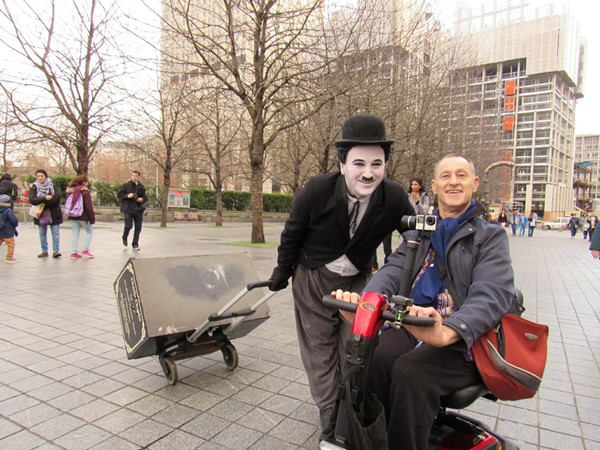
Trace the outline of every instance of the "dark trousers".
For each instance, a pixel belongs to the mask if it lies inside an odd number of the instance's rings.
[[[300,354],[307,375],[312,398],[321,412],[325,412],[335,406],[342,373],[345,368],[345,345],[351,334],[351,324],[343,319],[338,310],[324,305],[321,298],[339,288],[353,292],[361,292],[367,281],[367,277],[361,274],[355,276],[343,277],[330,271],[324,267],[308,269],[299,264],[295,269],[292,285],[296,323]]]
[[[124,213],[124,224],[123,239],[127,241],[129,234],[130,230],[134,227],[134,233],[133,237],[132,246],[139,246],[139,239],[142,228],[143,217],[143,213],[137,213],[133,214],[129,213]]]
[[[379,343],[375,350],[370,370],[368,383],[371,390],[383,404],[388,422],[389,449],[427,449],[430,431],[440,406],[440,398],[463,387],[482,382],[474,363],[466,361],[462,352],[446,348],[438,348],[423,344],[415,348],[416,340],[404,329],[388,329],[381,333]]]

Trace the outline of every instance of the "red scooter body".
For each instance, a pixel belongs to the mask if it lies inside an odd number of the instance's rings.
[[[373,292],[367,292],[363,294],[356,310],[356,314],[352,328],[352,334],[367,339],[377,337],[383,321],[382,316],[383,311],[386,310],[388,305],[386,299],[380,294]]]
[[[349,381],[353,395],[353,402],[359,402],[364,394],[355,388],[362,385],[364,372],[368,365],[384,320],[396,320],[396,314],[388,310],[389,304],[383,295],[373,292],[364,292],[358,305],[341,302],[332,297],[327,296],[323,298],[325,304],[356,313],[352,328],[352,336],[346,344],[347,361],[349,366],[359,366],[363,368]],[[429,450],[471,450],[518,449],[518,447],[496,435],[486,426],[480,422],[453,412],[442,409],[433,427],[431,436]],[[352,449],[347,439],[348,434],[347,425],[344,419],[346,403],[341,400],[335,436],[331,439],[320,442],[320,449],[325,450],[340,450],[344,449],[359,450],[364,449]],[[415,318],[411,316],[400,316],[399,320],[408,323],[420,318]]]

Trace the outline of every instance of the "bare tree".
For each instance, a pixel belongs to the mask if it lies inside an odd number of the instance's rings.
[[[161,227],[166,227],[168,200],[168,192],[171,185],[171,178],[174,169],[186,160],[186,155],[189,150],[189,138],[196,128],[197,124],[189,118],[188,109],[190,92],[186,83],[179,84],[164,84],[158,87],[153,100],[147,92],[143,99],[139,99],[139,108],[140,116],[138,126],[140,137],[129,141],[128,145],[155,162],[161,170],[163,175],[163,184],[161,204]]]
[[[192,149],[194,164],[188,164],[184,171],[190,173],[195,172],[205,176],[215,190],[216,196],[216,226],[223,226],[223,209],[222,194],[224,182],[236,174],[235,168],[238,164],[239,142],[239,136],[242,125],[241,115],[235,113],[240,109],[240,104],[231,98],[231,93],[218,88],[207,88],[195,93],[203,95],[195,100],[191,109],[193,112],[191,120],[197,124],[190,136],[190,141],[197,143]]]
[[[19,132],[18,121],[10,114],[9,105],[5,102],[4,104],[0,104],[2,121],[2,133],[1,141],[2,145],[1,164],[2,172],[7,173],[13,169],[16,157],[16,150],[24,141]]]
[[[238,97],[243,105],[249,134],[248,157],[251,171],[250,182],[252,213],[252,228],[251,241],[257,243],[264,242],[262,198],[266,152],[281,132],[301,122],[327,103],[330,93],[323,90],[316,92],[309,88],[317,77],[332,61],[323,57],[325,10],[325,0],[306,0],[295,2],[276,0],[259,0],[253,1],[225,0],[205,6],[190,0],[165,0],[163,7],[163,41],[170,44],[163,49],[170,65],[180,71],[174,77],[186,77],[193,71],[198,71],[201,77],[207,77]],[[281,115],[290,105],[304,103],[321,98],[315,109],[305,110],[298,116]],[[348,44],[338,40],[336,52],[341,53],[348,50]],[[292,121],[281,121],[282,116]],[[350,21],[346,26],[352,29]]]
[[[115,3],[92,0],[64,2],[39,2],[26,0],[16,3],[3,0],[0,15],[2,34],[0,41],[9,53],[15,67],[28,66],[34,71],[26,74],[14,72],[3,75],[0,85],[7,97],[13,114],[21,125],[41,139],[52,142],[64,151],[76,173],[87,175],[90,162],[93,158],[100,140],[118,121],[114,111],[121,98],[112,88],[122,71],[122,60],[115,54],[108,26],[113,21],[116,10]],[[24,108],[22,104],[29,104],[30,108]]]

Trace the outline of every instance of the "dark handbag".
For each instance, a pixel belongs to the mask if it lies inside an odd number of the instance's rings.
[[[471,349],[472,356],[486,386],[494,396],[502,400],[519,400],[533,397],[539,388],[545,368],[547,355],[548,326],[536,323],[510,313],[504,316],[498,325],[475,341]]]
[[[45,208],[44,209],[38,220],[40,225],[51,225],[53,222],[53,220],[49,209]]]
[[[348,377],[352,373],[348,373],[346,378],[345,385],[346,392],[344,401],[346,401],[347,437],[351,449],[364,450],[388,450],[386,418],[384,408],[381,403],[371,391],[366,390],[366,394],[358,408],[355,412],[352,402],[352,394]]]
[[[506,313],[499,323],[476,341],[471,348],[471,354],[485,385],[493,395],[502,400],[519,400],[533,397],[539,388],[546,364],[547,354],[548,326],[536,323],[523,318],[515,314]],[[458,294],[452,281],[447,272],[442,260],[436,255],[440,269],[440,276],[456,304],[458,309],[462,303],[462,299]],[[524,310],[520,304],[520,313]]]

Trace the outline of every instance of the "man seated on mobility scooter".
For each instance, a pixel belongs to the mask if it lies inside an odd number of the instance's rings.
[[[389,298],[402,290],[401,284],[407,253],[407,242],[419,240],[411,281],[410,297],[414,305],[408,307],[408,315],[434,318],[435,325],[425,328],[405,324],[401,327],[388,327],[381,332],[369,368],[367,385],[384,407],[387,423],[389,449],[427,449],[430,432],[439,409],[441,398],[467,386],[483,382],[469,354],[471,345],[497,323],[505,313],[519,311],[515,301],[514,278],[507,235],[504,229],[482,219],[483,208],[471,200],[480,183],[472,161],[462,155],[450,154],[443,157],[435,166],[431,189],[438,199],[438,208],[435,214],[438,218],[437,230],[433,232],[410,231],[403,234],[404,242],[389,258],[387,263],[376,273],[363,292],[381,293]],[[442,279],[444,266],[453,283],[459,300],[453,299]],[[333,293],[337,299],[357,303],[360,297],[357,293],[338,291]]]

